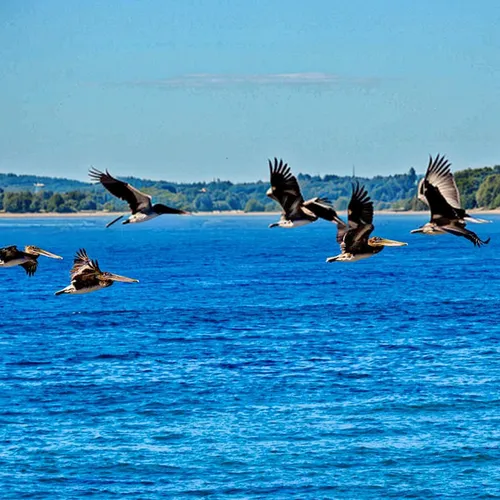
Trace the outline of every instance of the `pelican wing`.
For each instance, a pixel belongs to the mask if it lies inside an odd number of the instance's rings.
[[[6,261],[10,260],[15,257],[20,253],[17,247],[18,246],[13,245],[11,246],[4,247],[0,249],[0,261]]]
[[[268,159],[269,164],[270,174],[271,192],[267,195],[279,203],[287,214],[291,213],[297,209],[302,204],[304,200],[301,193],[299,185],[296,178],[291,172],[287,164],[280,159],[274,158],[274,162]]]
[[[484,241],[479,238],[476,233],[475,233],[465,228],[465,223],[461,221],[454,221],[448,225],[440,226],[441,229],[451,234],[464,237],[471,242],[476,246],[486,245],[490,242],[490,238]]]
[[[113,195],[127,202],[133,214],[145,209],[151,208],[152,205],[150,196],[143,193],[126,182],[118,180],[110,175],[109,172],[104,173],[94,168],[89,170],[89,175],[92,180],[98,181]]]
[[[460,195],[453,175],[450,169],[451,163],[445,157],[438,154],[434,160],[431,155],[425,177],[420,182],[418,188],[418,198],[432,208],[431,203],[432,200],[429,200],[426,186],[431,185],[437,189],[446,202],[454,209],[460,209]]]
[[[35,273],[37,269],[38,263],[36,259],[31,260],[28,261],[20,265],[25,269],[26,274],[29,276],[33,276]]]
[[[85,249],[79,249],[75,256],[73,266],[70,271],[70,275],[72,280],[85,275],[87,276],[101,274],[101,271],[98,264],[97,260],[91,260],[88,256]]]
[[[345,224],[338,216],[333,206],[329,200],[325,198],[314,198],[303,203],[303,207],[306,208],[316,216],[329,221],[334,222],[338,224]]]
[[[350,202],[348,206],[348,225],[342,224],[338,224],[337,241],[341,247],[342,252],[350,252],[355,251],[356,247],[364,245],[374,228],[373,223],[373,204],[365,188],[357,183],[353,187],[353,191]]]

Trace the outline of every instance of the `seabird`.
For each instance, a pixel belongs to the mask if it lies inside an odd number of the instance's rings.
[[[283,209],[279,222],[270,224],[269,228],[276,227],[291,228],[305,225],[313,222],[320,218],[339,224],[343,224],[343,222],[337,215],[336,211],[327,199],[318,197],[305,201],[301,193],[299,185],[296,178],[291,172],[287,164],[280,159],[274,158],[274,163],[269,160],[270,178],[271,187],[267,191],[266,195],[279,203]]]
[[[451,164],[445,157],[438,154],[434,160],[431,155],[425,176],[420,182],[418,188],[418,198],[431,208],[431,220],[423,226],[410,232],[430,235],[451,234],[464,237],[478,247],[489,243],[490,238],[483,241],[473,232],[466,228],[466,221],[477,223],[486,223],[490,221],[472,217],[461,208],[459,192],[453,175],[450,169]]]
[[[84,249],[80,249],[76,254],[74,260],[74,264],[70,272],[71,284],[59,291],[55,292],[55,295],[68,294],[83,294],[92,292],[112,286],[115,281],[130,283],[137,282],[139,280],[101,271],[97,260],[91,260]]]
[[[36,246],[30,245],[24,247],[24,251],[18,249],[14,244],[13,246],[8,246],[0,249],[0,267],[11,267],[19,265],[24,268],[28,276],[33,276],[37,270],[38,264],[37,258],[41,255],[55,259],[62,259],[62,257],[42,249]]]
[[[113,195],[127,202],[132,213],[122,224],[143,222],[164,214],[186,214],[189,212],[169,207],[163,204],[152,204],[152,197],[140,191],[124,181],[121,181],[111,176],[107,170],[105,174],[94,168],[89,170],[89,177],[94,181],[98,181]],[[122,215],[107,224],[107,228],[125,216]]]
[[[382,251],[385,246],[406,246],[407,243],[400,242],[383,238],[376,236],[368,238],[374,229],[373,220],[373,204],[365,188],[357,183],[353,187],[353,191],[350,202],[348,206],[348,226],[344,223],[338,224],[337,237],[337,241],[340,245],[341,250],[341,254],[326,259],[327,262],[342,261],[353,262],[370,257]]]

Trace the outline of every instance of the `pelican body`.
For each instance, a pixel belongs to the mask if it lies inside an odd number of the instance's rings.
[[[38,257],[41,255],[55,259],[62,259],[62,257],[42,249],[33,245],[28,245],[24,247],[24,251],[18,249],[16,245],[5,247],[0,249],[0,267],[9,267],[20,266],[24,268],[27,275],[32,277],[35,273],[38,266]]]
[[[464,237],[478,247],[489,243],[490,238],[483,240],[475,233],[466,228],[466,222],[485,223],[489,221],[472,217],[461,208],[460,201],[460,195],[453,175],[450,169],[451,163],[443,156],[437,155],[434,160],[431,155],[425,176],[420,182],[418,188],[418,198],[431,208],[431,220],[419,228],[411,231],[411,233],[422,233],[428,235],[434,235],[451,234]]]
[[[270,224],[269,227],[293,228],[303,226],[316,221],[320,218],[336,223],[344,223],[337,215],[337,214],[330,202],[325,198],[318,197],[305,201],[301,193],[297,179],[292,174],[288,165],[281,160],[274,158],[274,162],[268,160],[270,172],[270,180],[271,186],[265,194],[279,203],[283,210],[282,214],[278,222]]]
[[[152,197],[140,191],[129,184],[112,177],[108,172],[104,173],[94,168],[89,170],[89,175],[92,180],[100,182],[111,194],[127,202],[131,211],[131,215],[122,223],[124,224],[145,222],[163,214],[187,214],[188,212],[166,206],[162,204],[152,204]],[[125,216],[121,215],[106,225],[107,228]]]
[[[348,224],[338,224],[337,239],[341,249],[341,253],[336,256],[327,258],[325,262],[354,262],[371,257],[379,253],[387,246],[406,246],[407,243],[387,239],[376,236],[369,237],[374,229],[373,223],[373,203],[367,193],[366,189],[358,183],[354,186],[353,184],[353,191],[348,208]]]
[[[101,271],[97,260],[91,260],[84,249],[80,249],[77,253],[74,259],[74,265],[70,272],[71,282],[68,286],[61,290],[55,292],[55,295],[68,294],[84,294],[94,292],[112,286],[114,282],[122,282],[129,283],[138,282],[138,280],[115,274]]]

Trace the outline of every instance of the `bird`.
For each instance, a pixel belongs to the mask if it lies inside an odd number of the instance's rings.
[[[377,236],[369,237],[374,230],[373,219],[373,203],[368,195],[367,190],[357,182],[356,185],[352,186],[353,191],[348,207],[348,224],[338,224],[337,237],[337,241],[340,245],[341,251],[339,255],[327,258],[325,262],[353,262],[370,257],[382,251],[385,246],[406,246],[407,243],[382,238]]]
[[[464,237],[478,247],[488,244],[491,239],[482,240],[473,232],[466,228],[466,221],[477,223],[487,223],[487,220],[472,217],[461,208],[459,191],[450,168],[451,164],[444,155],[438,155],[434,159],[430,156],[427,170],[423,179],[419,182],[418,191],[418,198],[430,208],[431,214],[431,220],[419,228],[412,230],[411,233],[420,233],[431,235],[451,234]]]
[[[328,199],[317,197],[304,201],[297,179],[291,172],[290,167],[280,159],[274,158],[274,161],[268,160],[270,172],[270,180],[271,186],[265,194],[279,203],[283,210],[279,221],[269,225],[270,228],[277,227],[288,228],[299,227],[314,222],[320,218],[339,224],[343,224],[343,222],[338,216],[335,210]]]
[[[186,211],[169,207],[163,204],[152,204],[152,197],[140,191],[124,181],[121,181],[111,176],[108,171],[104,173],[92,167],[89,171],[89,175],[92,180],[100,182],[111,194],[127,202],[132,213],[122,224],[143,222],[164,214],[189,214]],[[106,225],[107,228],[125,216],[121,215]]]
[[[24,247],[24,251],[20,250],[14,245],[0,248],[0,267],[12,267],[20,265],[25,271],[28,276],[33,276],[37,270],[38,264],[38,257],[41,255],[55,259],[62,259],[62,257],[60,256],[44,250],[34,245],[28,245]]]
[[[63,294],[82,294],[89,293],[103,289],[112,286],[114,282],[134,283],[140,281],[139,280],[122,276],[115,274],[101,271],[97,260],[91,260],[88,256],[86,250],[82,248],[76,252],[73,266],[70,272],[71,282],[68,286],[61,290],[54,292],[56,296]]]

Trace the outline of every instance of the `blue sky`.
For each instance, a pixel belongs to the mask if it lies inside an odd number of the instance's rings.
[[[115,175],[132,175],[176,181],[209,180],[216,177],[237,181],[267,178],[267,157],[284,157],[295,172],[350,174],[354,165],[359,176],[405,172],[412,166],[422,173],[429,153],[447,153],[455,169],[500,163],[500,7],[498,0],[349,0],[146,0],[128,1],[6,0],[0,3],[0,58],[3,67],[0,82],[0,172],[45,174],[85,179],[88,167],[107,168]]]

